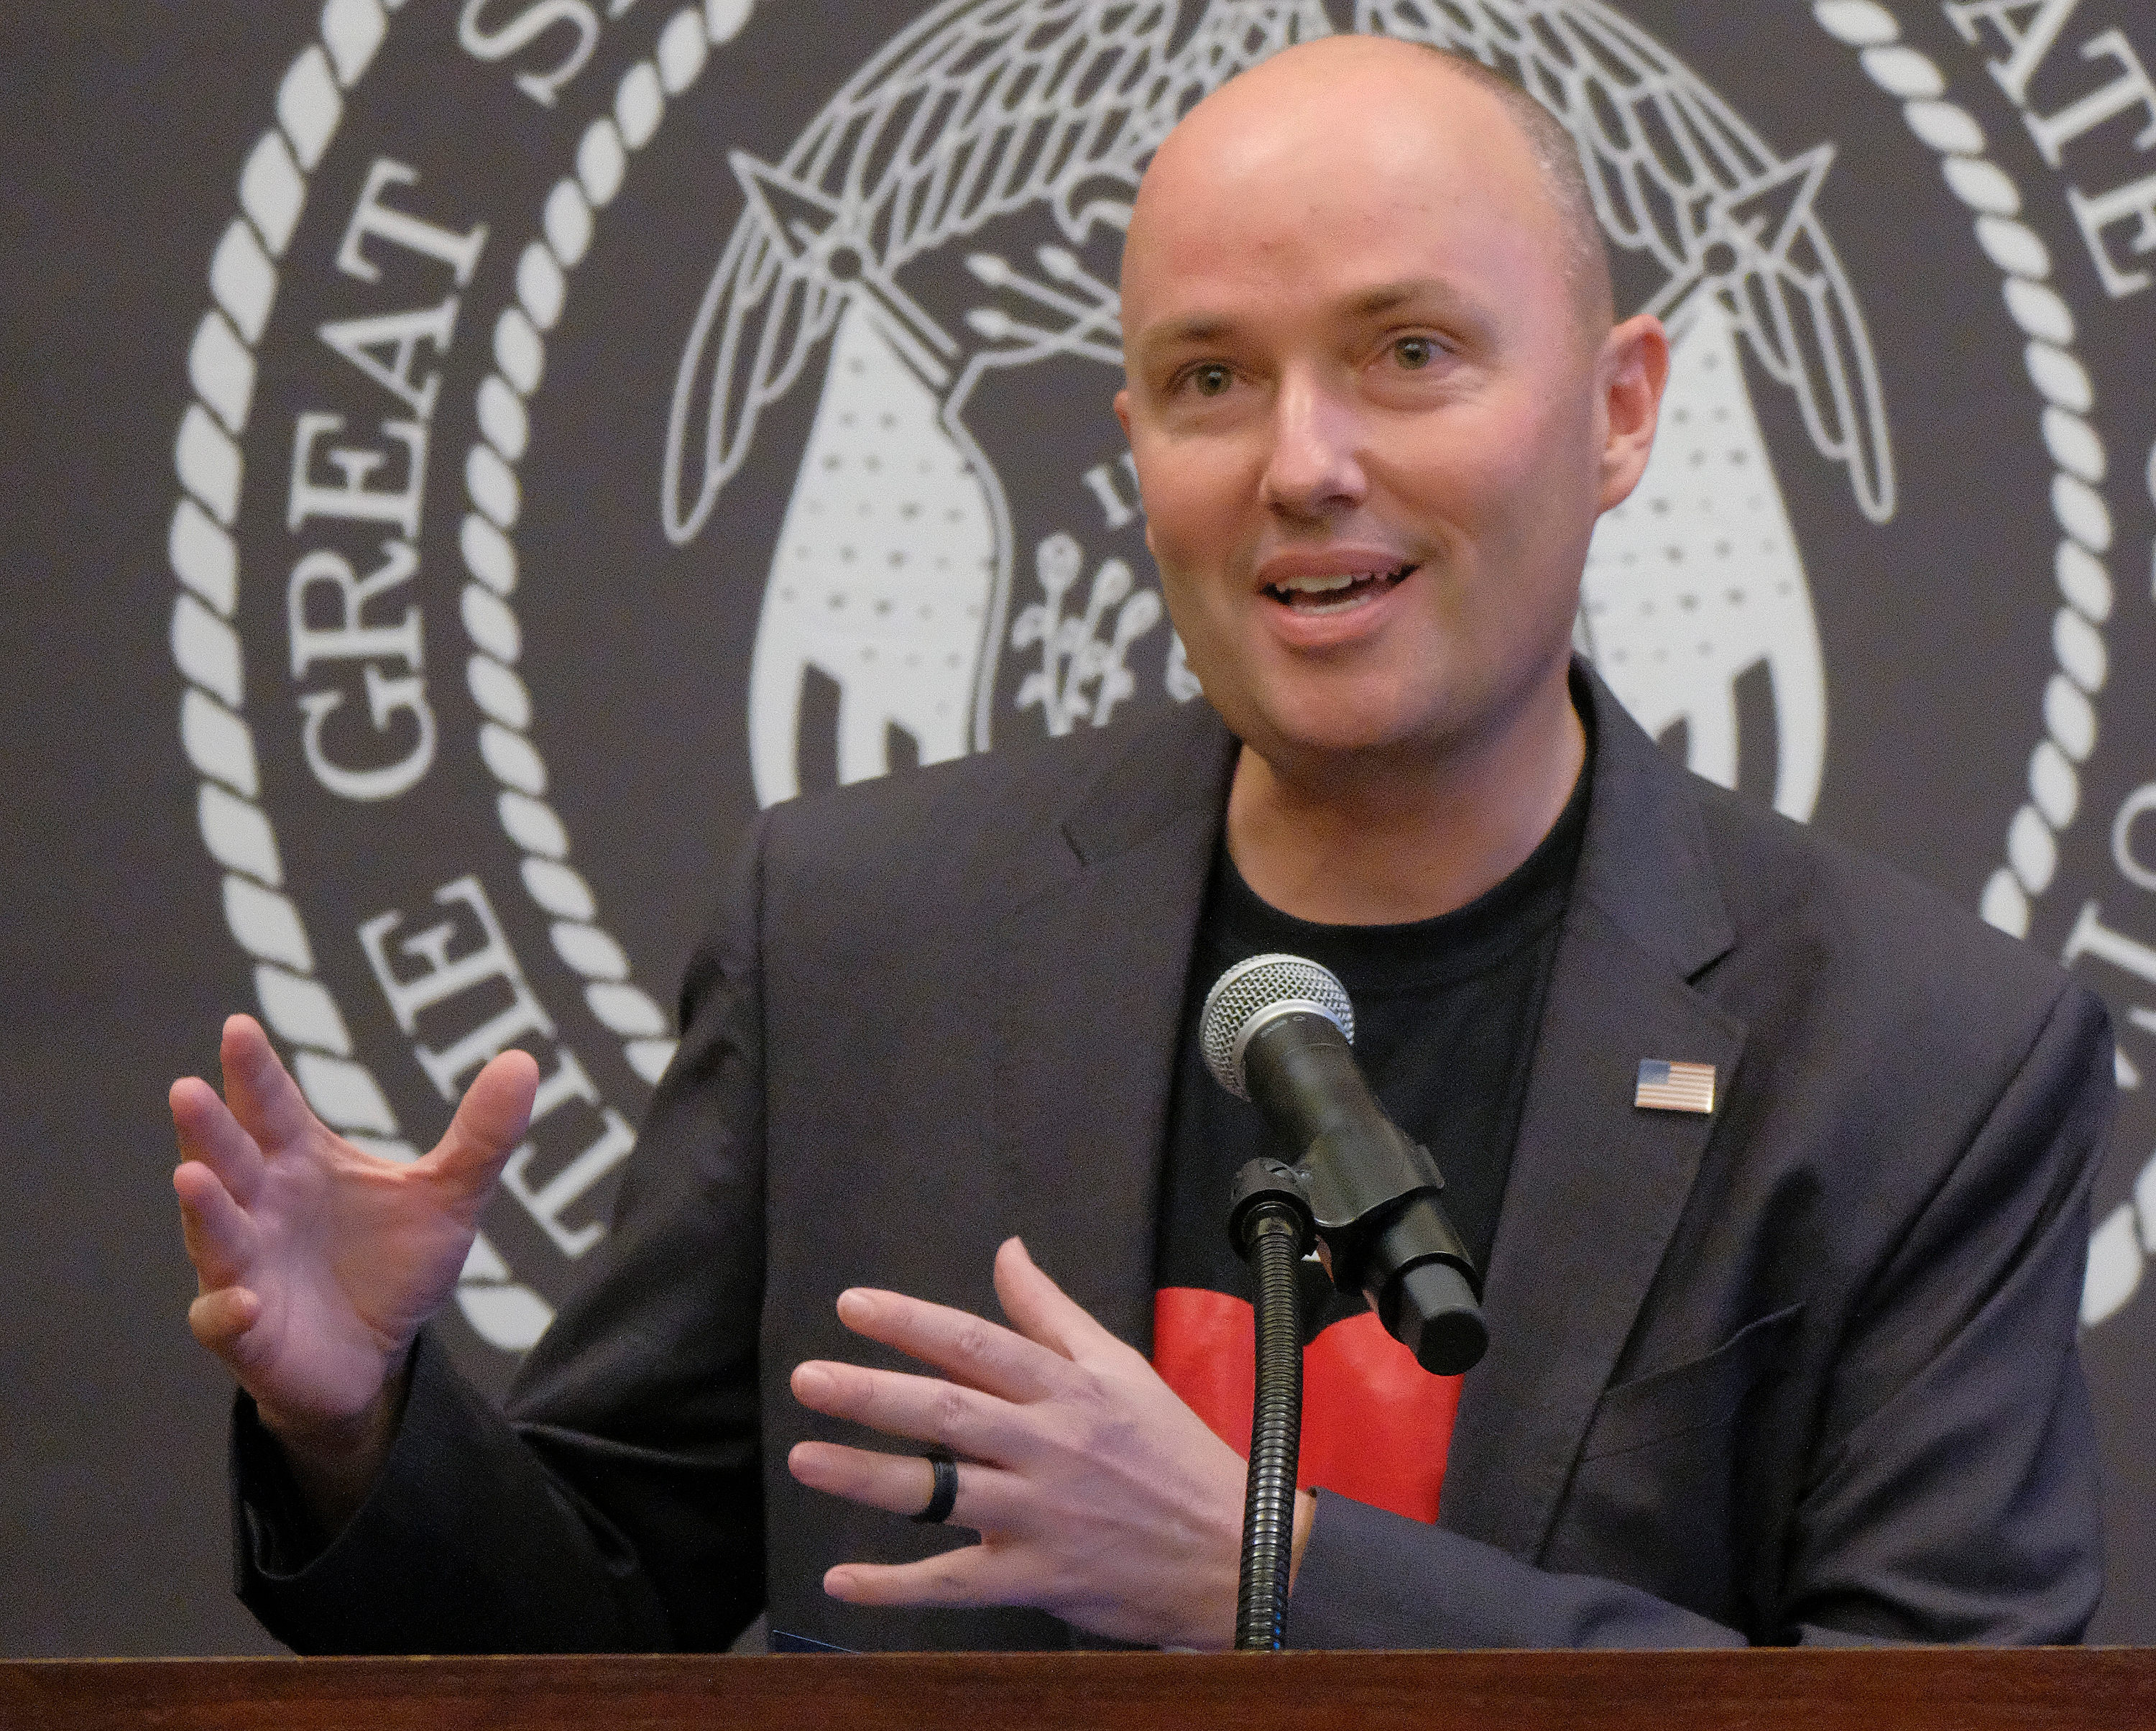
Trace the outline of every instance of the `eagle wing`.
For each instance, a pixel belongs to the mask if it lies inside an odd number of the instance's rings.
[[[1321,0],[1212,0],[1194,29],[1179,30],[1177,0],[950,0],[901,33],[841,89],[774,168],[736,156],[733,167],[750,194],[701,304],[680,362],[670,422],[662,503],[666,531],[677,543],[692,538],[747,452],[760,412],[790,389],[849,299],[815,249],[833,232],[886,279],[908,259],[1006,213],[1046,201],[1074,241],[1102,218],[1125,223],[1139,166],[1188,104],[1219,81],[1297,38],[1330,33]]]
[[[1667,275],[1650,310],[1675,315],[1694,294],[1716,294],[1762,369],[1798,398],[1805,428],[1822,455],[1847,470],[1859,506],[1872,521],[1886,521],[1895,511],[1895,468],[1877,365],[1863,315],[1815,204],[1832,152],[1825,146],[1784,162],[1692,71],[1635,26],[1596,0],[1358,0],[1356,28],[1430,43],[1470,55],[1515,80],[1558,116],[1576,141],[1603,228],[1614,246],[1652,255]]]

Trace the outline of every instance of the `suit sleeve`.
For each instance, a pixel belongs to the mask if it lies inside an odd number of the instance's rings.
[[[1291,1643],[1310,1647],[1661,1647],[1906,1641],[2040,1644],[2077,1641],[2094,1611],[2102,1583],[2094,1431],[2075,1341],[2089,1225],[2089,1191],[2113,1105],[2112,1044],[2103,1008],[2084,989],[2067,988],[1974,1137],[1865,1282],[1835,1356],[1804,1482],[1781,1519],[1780,1594],[1754,1628],[1735,1629],[1616,1581],[1552,1573],[1476,1540],[1325,1495],[1288,1610]]]
[[[714,932],[693,959],[682,994],[683,1042],[657,1093],[626,1171],[611,1231],[578,1292],[527,1359],[502,1414],[458,1377],[438,1342],[424,1333],[415,1347],[408,1407],[382,1477],[357,1514],[325,1546],[313,1544],[280,1456],[243,1396],[234,1422],[233,1454],[238,1591],[272,1635],[305,1653],[723,1650],[758,1613],[764,1595],[757,1349],[764,1271],[762,1046],[758,938],[760,821]]]

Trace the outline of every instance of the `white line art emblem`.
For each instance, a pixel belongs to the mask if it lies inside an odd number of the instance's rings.
[[[803,682],[813,672],[838,685],[838,778],[853,781],[891,768],[895,728],[923,763],[991,744],[999,658],[1016,647],[1007,634],[1014,573],[1069,562],[1017,540],[1004,475],[1025,463],[1010,434],[967,419],[983,372],[1065,353],[1120,366],[1115,291],[1075,254],[1101,223],[1126,226],[1130,193],[1152,147],[1192,100],[1280,48],[1335,28],[1316,0],[1208,0],[1186,31],[1187,7],[1097,0],[960,0],[929,13],[849,82],[776,166],[734,154],[746,203],[691,326],[670,411],[661,513],[670,538],[691,541],[751,449],[759,418],[824,356],[821,399],[767,584],[752,673],[748,726],[757,795],[765,804],[798,791],[796,742]],[[1799,818],[1815,804],[1825,762],[1827,698],[1808,584],[1739,356],[1791,393],[1819,454],[1845,470],[1860,511],[1875,522],[1892,516],[1896,486],[1887,419],[1864,318],[1815,208],[1832,146],[1781,159],[1716,95],[1643,32],[1594,0],[1360,0],[1353,26],[1467,52],[1518,79],[1573,132],[1612,246],[1651,260],[1662,279],[1648,306],[1669,321],[1678,352],[1661,444],[1637,500],[1604,521],[1588,569],[1578,640],[1630,709],[1712,778],[1737,782],[1741,712],[1773,776],[1758,791]],[[1122,657],[1160,615],[1111,561],[1094,583],[1121,610],[1085,619],[1078,655],[1103,683],[1059,704],[1041,702],[1045,668],[1026,687],[1051,729],[1107,719],[1129,685]],[[967,245],[993,220],[1042,207],[1059,237],[1027,259],[968,252],[975,303],[932,303],[909,285],[939,248]]]

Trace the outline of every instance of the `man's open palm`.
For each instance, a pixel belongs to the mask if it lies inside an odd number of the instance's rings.
[[[200,1291],[188,1313],[192,1332],[228,1366],[273,1429],[285,1433],[338,1430],[370,1410],[422,1323],[449,1293],[469,1249],[480,1208],[527,1122],[537,1080],[536,1063],[520,1050],[497,1056],[473,1081],[439,1146],[409,1165],[369,1156],[331,1131],[315,1116],[257,1022],[238,1014],[226,1021],[221,1045],[224,1098],[196,1077],[175,1082],[170,1097],[182,1160],[172,1177]]]

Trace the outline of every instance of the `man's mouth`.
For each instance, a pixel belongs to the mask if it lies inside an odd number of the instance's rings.
[[[1295,576],[1265,587],[1266,595],[1300,614],[1314,616],[1341,613],[1364,605],[1391,588],[1418,568],[1410,562],[1389,570],[1349,572]]]

